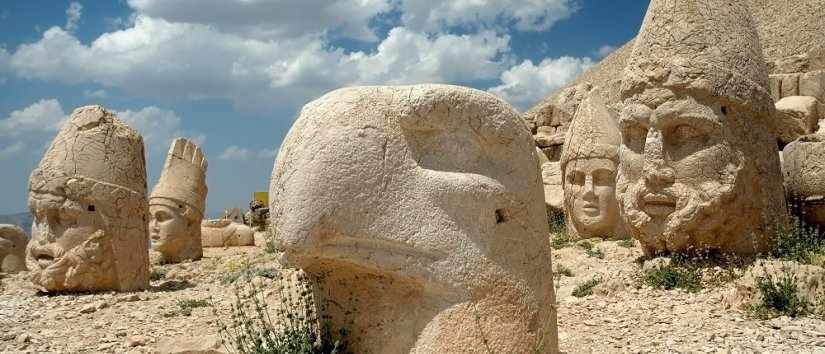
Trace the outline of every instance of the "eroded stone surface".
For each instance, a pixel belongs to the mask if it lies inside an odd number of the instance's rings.
[[[617,113],[607,105],[599,93],[599,89],[594,89],[588,94],[586,99],[581,103],[565,139],[566,143],[561,156],[560,166],[562,174],[564,193],[564,209],[569,232],[582,238],[596,237],[617,239],[626,237],[625,224],[619,216],[619,210],[615,192],[616,172],[618,161],[618,149],[621,142],[621,137],[617,124]]]
[[[564,198],[561,171],[558,161],[551,162],[538,146],[536,152],[538,156],[539,168],[541,173],[544,190],[544,199],[548,208],[557,213],[563,213],[563,200]]]
[[[28,238],[22,228],[14,225],[0,224],[0,273],[14,273],[26,270],[25,257],[25,252],[28,241]]]
[[[169,150],[161,176],[149,199],[149,209],[150,215],[149,230],[152,249],[160,254],[162,263],[171,263],[202,258],[201,227],[208,189],[206,182],[207,160],[199,147],[187,139],[179,138],[174,140]]]
[[[646,254],[711,250],[742,255],[749,255],[766,250],[769,231],[775,224],[785,222],[786,213],[776,143],[768,128],[768,123],[774,113],[773,102],[767,89],[767,70],[763,60],[758,37],[745,4],[720,0],[698,1],[655,0],[651,3],[622,78],[623,111],[619,117],[623,140],[617,182],[617,193],[623,215],[634,237],[641,242]]]
[[[277,246],[285,252],[286,263],[303,269],[317,280],[322,291],[320,301],[334,328],[348,328],[354,353],[442,353],[494,351],[504,353],[555,352],[557,347],[548,229],[534,144],[517,113],[508,105],[489,94],[466,88],[438,85],[400,87],[361,87],[340,89],[306,105],[284,141],[274,167],[270,191],[271,224]]]
[[[817,225],[825,228],[825,135],[815,134],[804,136],[785,147],[783,151],[783,171],[789,200],[794,207],[794,211],[802,220],[811,225]]]
[[[213,220],[204,220],[201,225],[201,235],[203,247],[221,247],[244,246],[251,246],[255,244],[254,230],[245,224],[238,223],[228,219],[215,219]]]
[[[127,126],[110,112],[99,106],[87,106],[76,109],[55,138],[35,171],[30,175],[29,206],[35,218],[32,230],[32,241],[28,244],[26,261],[34,284],[43,291],[135,290],[147,288],[149,275],[145,157],[142,137],[133,129]]]

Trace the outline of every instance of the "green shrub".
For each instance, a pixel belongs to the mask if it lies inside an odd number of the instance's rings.
[[[177,308],[177,313],[184,316],[191,316],[193,308],[205,307],[209,305],[206,300],[200,300],[188,299],[186,300],[178,300],[176,304],[178,309]]]
[[[274,314],[270,314],[262,292],[252,281],[244,281],[237,284],[235,288],[235,301],[231,308],[231,315],[228,324],[215,312],[220,335],[225,346],[230,352],[245,354],[323,354],[346,353],[346,330],[339,330],[339,340],[332,339],[328,325],[320,326],[314,298],[307,282],[300,280],[300,287],[295,294],[286,287],[278,287],[282,304]],[[250,280],[251,271],[242,275]]]
[[[555,268],[555,273],[559,275],[569,277],[573,277],[574,275],[571,269],[570,269],[566,266],[562,264],[556,264],[554,268]]]
[[[166,277],[168,270],[162,267],[153,267],[150,273],[149,277],[151,281],[156,281],[164,279]]]
[[[622,247],[628,248],[632,248],[636,246],[635,241],[632,237],[628,237],[618,241],[618,245]]]
[[[757,278],[757,285],[761,298],[761,302],[751,307],[752,312],[757,318],[766,319],[781,316],[797,317],[806,315],[810,313],[813,307],[809,302],[800,295],[795,274],[784,273],[775,281],[771,276]]]
[[[279,272],[277,269],[269,267],[270,268],[246,268],[224,274],[221,281],[225,284],[233,284],[239,279],[243,277],[247,277],[252,278],[258,276],[270,279],[274,279],[279,276]]]
[[[593,247],[585,250],[585,252],[587,256],[600,259],[604,259],[605,255],[601,249],[597,247]]]
[[[772,238],[772,256],[782,259],[794,261],[804,264],[811,264],[817,261],[825,258],[825,235],[816,228],[807,226],[805,223],[795,217],[789,225],[779,225],[774,228]]]
[[[593,288],[597,285],[601,283],[601,278],[595,277],[579,285],[573,290],[572,295],[575,297],[585,297],[593,294]]]
[[[664,266],[658,267],[645,271],[643,275],[643,283],[654,288],[667,290],[676,289],[683,289],[690,292],[694,292],[699,291],[702,287],[701,279],[702,279],[700,268],[694,266],[686,265],[669,264]]]
[[[555,235],[551,240],[551,247],[555,249],[561,249],[570,246],[574,241],[572,237],[565,231],[564,232],[555,234]]]

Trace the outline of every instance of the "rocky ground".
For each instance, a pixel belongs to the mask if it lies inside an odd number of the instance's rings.
[[[646,286],[639,280],[642,267],[637,261],[641,253],[637,246],[623,241],[592,242],[591,252],[576,244],[554,251],[554,268],[568,268],[571,276],[558,276],[559,332],[562,351],[570,353],[605,352],[653,353],[664,352],[825,352],[825,321],[813,317],[799,318],[782,317],[766,320],[755,319],[746,311],[731,307],[728,300],[737,282],[720,269],[709,268],[708,273],[718,272],[720,276],[711,276],[702,290],[692,293],[680,290],[658,290]],[[265,286],[272,282],[268,277],[277,267],[276,257],[253,246],[225,249],[207,249],[204,260],[176,265],[155,266],[156,276],[149,291],[128,294],[106,293],[44,296],[36,294],[27,284],[24,274],[3,277],[0,281],[0,353],[37,352],[86,353],[97,352],[140,353],[187,349],[220,348],[215,317],[210,306],[197,307],[211,302],[220,314],[227,314],[234,298],[232,281],[244,268],[258,269],[260,274],[253,280]],[[593,288],[593,294],[581,297],[571,295],[577,286],[595,278],[603,280]]]

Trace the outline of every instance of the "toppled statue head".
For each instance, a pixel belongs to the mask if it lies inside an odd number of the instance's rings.
[[[783,152],[783,169],[788,197],[798,217],[809,226],[825,229],[825,134],[810,134],[802,137],[786,146]]]
[[[776,144],[768,129],[768,121],[773,115],[773,104],[767,89],[767,72],[758,37],[745,3],[720,0],[652,0],[622,79],[620,125],[622,140],[617,185],[618,197],[622,213],[634,237],[640,241],[646,253],[695,252],[715,251],[743,255],[752,255],[766,250],[771,226],[787,220]]]
[[[162,262],[179,262],[183,260],[192,260],[201,258],[203,253],[201,242],[201,222],[203,218],[208,188],[206,182],[207,160],[199,147],[187,139],[179,138],[172,143],[160,178],[149,199],[149,211],[150,215],[149,230],[152,249],[160,254]]]
[[[626,237],[625,227],[619,213],[615,190],[616,173],[618,161],[618,150],[621,140],[615,112],[607,105],[599,94],[599,89],[591,90],[579,107],[567,133],[565,146],[560,159],[564,192],[564,208],[570,232],[581,238],[599,237],[616,239]]]
[[[25,252],[28,241],[28,238],[22,229],[18,226],[6,224],[0,224],[0,273],[14,273],[26,270],[25,257]]]
[[[31,175],[29,189],[29,206],[34,218],[31,241],[27,247],[26,260],[34,285],[44,292],[111,290],[127,291],[146,288],[148,284],[148,257],[146,185],[145,162],[142,137],[101,106],[87,106],[76,109],[55,138],[38,166]]]
[[[273,171],[270,193],[271,224],[277,246],[285,252],[285,261],[315,277],[323,290],[321,305],[334,326],[347,328],[355,352],[426,352],[439,353],[483,351],[485,341],[494,352],[521,353],[540,348],[544,352],[556,351],[555,311],[547,224],[535,148],[525,124],[510,106],[488,93],[444,84],[394,87],[358,87],[336,90],[306,105],[283,143]]]

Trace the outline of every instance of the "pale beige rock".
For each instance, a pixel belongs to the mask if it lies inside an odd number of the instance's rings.
[[[818,71],[807,72],[800,75],[799,84],[799,96],[809,96],[814,97],[821,102],[825,102],[825,70],[820,70]],[[820,113],[824,115],[825,113]]]
[[[485,92],[455,86],[421,85],[396,87],[361,87],[338,89],[305,106],[283,143],[273,171],[270,192],[271,229],[288,265],[301,268],[320,282],[320,306],[331,319],[332,328],[347,328],[354,353],[520,353],[557,351],[554,299],[548,229],[534,143],[518,114],[507,104]]]
[[[559,161],[551,162],[539,147],[535,149],[538,156],[539,164],[539,168],[541,173],[544,192],[544,199],[547,206],[549,208],[555,212],[562,213],[564,196],[560,165],[559,167]]]
[[[26,270],[25,257],[25,252],[28,241],[28,238],[22,228],[14,225],[0,224],[0,273],[14,273]]]
[[[825,227],[825,135],[815,134],[804,136],[785,147],[783,151],[783,170],[788,197],[794,207],[796,213],[805,222],[813,226]]]
[[[27,263],[34,285],[43,291],[82,291],[105,290],[132,291],[146,288],[149,284],[146,183],[144,149],[142,137],[133,129],[127,126],[110,112],[99,106],[87,106],[76,109],[61,129],[30,178],[29,204],[35,218],[32,230],[32,239],[27,248]]]
[[[586,239],[594,237],[617,239],[628,237],[625,226],[619,215],[619,210],[616,198],[616,173],[618,161],[618,149],[621,142],[621,135],[617,126],[617,113],[607,105],[597,89],[593,89],[581,103],[565,139],[566,143],[561,156],[560,167],[562,174],[564,197],[564,210],[570,234]]]
[[[816,132],[820,115],[819,108],[820,103],[816,98],[808,96],[790,96],[780,99],[775,105],[778,112],[784,114],[798,122],[802,128],[804,133],[802,135],[810,134]]]
[[[559,160],[564,143],[565,135],[576,112],[579,105],[586,95],[592,89],[592,85],[584,83],[569,88],[563,91],[546,104],[537,106],[524,114],[524,118],[536,126],[536,131],[534,137],[536,143],[542,150],[552,163]]]
[[[652,0],[622,79],[623,108],[620,118],[622,141],[617,182],[617,194],[622,213],[633,237],[639,240],[647,254],[715,251],[746,256],[767,250],[770,229],[787,221],[776,143],[768,128],[775,109],[767,87],[768,78],[758,36],[745,3],[720,0]]]
[[[217,219],[213,220],[204,220],[201,225],[202,247],[222,247],[245,246],[250,246],[255,245],[254,231],[247,225],[234,222],[228,219]]]
[[[202,255],[201,228],[208,189],[206,182],[207,160],[199,147],[187,139],[179,138],[174,140],[169,150],[161,176],[149,199],[149,209],[150,215],[149,230],[152,249],[160,254],[160,261],[164,263],[175,263],[185,260],[201,259]]]
[[[224,354],[231,353],[224,345],[218,335],[205,335],[201,336],[181,336],[166,338],[159,341],[153,352],[157,354]]]

